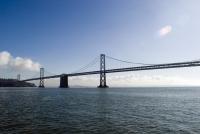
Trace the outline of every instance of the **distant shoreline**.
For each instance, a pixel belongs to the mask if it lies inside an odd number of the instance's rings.
[[[35,84],[22,81],[21,81],[14,79],[0,79],[0,87],[36,87],[36,85]]]

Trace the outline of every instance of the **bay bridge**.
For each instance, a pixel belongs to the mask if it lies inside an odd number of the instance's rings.
[[[40,68],[40,76],[38,77],[21,80],[26,82],[30,81],[39,80],[39,87],[44,88],[44,80],[47,79],[60,78],[60,88],[67,88],[69,87],[68,78],[71,77],[79,76],[90,75],[99,74],[100,78],[98,87],[101,88],[107,88],[108,86],[106,82],[106,74],[111,73],[124,72],[137,71],[148,70],[163,69],[176,68],[193,67],[200,66],[200,61],[198,60],[191,61],[185,62],[170,63],[164,64],[154,64],[136,63],[133,64],[140,64],[140,66],[137,66],[124,68],[106,69],[106,58],[107,58],[120,61],[123,62],[130,63],[134,63],[132,62],[126,61],[111,57],[104,54],[101,54],[99,60],[100,58],[100,69],[96,71],[90,71],[74,73],[62,74],[46,76],[44,76],[44,68]]]

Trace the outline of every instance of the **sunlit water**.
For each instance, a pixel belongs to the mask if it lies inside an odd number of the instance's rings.
[[[161,133],[159,134],[167,133],[200,134],[200,88],[129,88],[89,89],[81,88],[83,89],[47,89],[49,88],[41,89],[33,88],[25,89],[10,89],[0,88],[0,134],[17,134],[15,133],[24,134],[32,133],[37,134],[60,134],[64,133],[68,134],[72,133],[91,134],[115,134],[134,133],[143,134],[150,133],[154,134]]]

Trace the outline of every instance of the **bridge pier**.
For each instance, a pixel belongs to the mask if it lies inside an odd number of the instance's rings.
[[[68,75],[62,75],[60,78],[60,88],[68,88],[69,87],[68,84]]]
[[[40,79],[39,88],[44,88],[44,78],[43,80],[44,74],[44,68],[40,68]]]
[[[106,73],[105,70],[106,72],[106,68],[105,65],[106,67],[105,60],[105,54],[101,54],[100,57],[100,86],[99,84],[98,88],[108,88],[108,86],[106,84]]]

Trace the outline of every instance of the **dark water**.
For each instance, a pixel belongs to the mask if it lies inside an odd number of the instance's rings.
[[[91,134],[122,134],[126,133],[151,134],[163,133],[198,134],[200,133],[200,88],[132,88],[98,89],[20,89],[2,89],[0,91],[0,134],[45,134],[61,134],[63,133],[68,134],[72,133]]]

